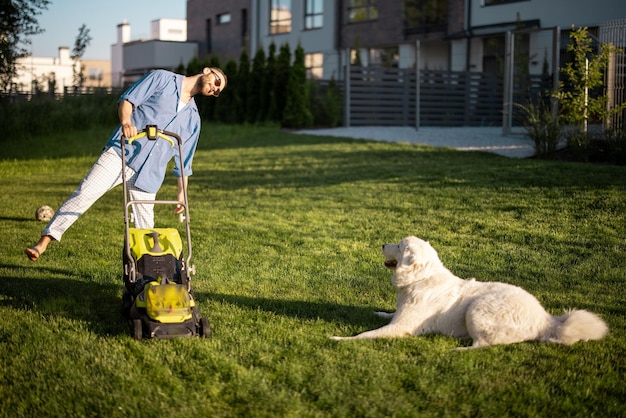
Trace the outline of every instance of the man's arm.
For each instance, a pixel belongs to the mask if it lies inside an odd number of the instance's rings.
[[[133,109],[133,104],[126,100],[122,100],[118,107],[118,115],[122,129],[123,134],[125,138],[131,138],[137,134],[137,128],[133,125],[131,120],[131,116]]]

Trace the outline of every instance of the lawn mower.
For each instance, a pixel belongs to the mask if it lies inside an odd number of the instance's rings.
[[[136,135],[126,140],[122,139],[122,178],[124,201],[124,217],[125,235],[123,255],[124,279],[125,288],[122,298],[122,313],[127,319],[134,339],[151,338],[209,337],[211,332],[208,319],[201,316],[191,286],[191,277],[196,271],[191,262],[192,251],[187,190],[183,181],[183,201],[163,200],[130,200],[125,170],[126,166],[125,141],[129,145],[136,140],[145,137],[150,141],[164,140],[173,147],[178,146],[181,174],[184,178],[184,166],[182,147],[182,139],[175,133],[158,129],[156,125],[148,125]],[[187,258],[183,253],[183,242],[177,228],[156,228],[150,229],[132,228],[128,225],[133,221],[128,209],[132,204],[179,205],[184,211],[179,218],[185,223],[186,234]]]

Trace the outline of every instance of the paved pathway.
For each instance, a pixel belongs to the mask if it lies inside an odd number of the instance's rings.
[[[512,158],[527,158],[534,155],[534,142],[524,134],[514,134],[510,136],[503,136],[501,127],[455,127],[451,128],[435,127],[423,127],[418,130],[411,127],[340,127],[329,129],[314,129],[297,131],[297,133],[316,135],[332,136],[395,142],[405,142],[417,144],[422,144],[439,147],[448,147],[466,151],[481,151],[494,153]]]

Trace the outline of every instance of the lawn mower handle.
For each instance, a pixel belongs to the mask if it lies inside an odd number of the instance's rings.
[[[190,230],[187,188],[183,180],[182,185],[184,198],[183,201],[166,201],[160,200],[130,201],[127,199],[126,182],[126,159],[124,147],[125,143],[132,144],[133,141],[145,137],[149,140],[155,140],[161,138],[169,142],[172,147],[178,144],[179,153],[180,173],[182,178],[185,178],[184,165],[182,154],[183,140],[177,133],[158,129],[157,125],[146,125],[138,134],[124,140],[124,137],[121,138],[122,180],[123,185],[125,236],[126,234],[125,247],[125,251],[131,261],[130,271],[128,273],[133,283],[134,281],[136,272],[128,244],[129,240],[128,225],[129,220],[128,209],[130,205],[143,202],[149,204],[178,204],[183,206],[184,210],[184,220],[186,229],[187,251],[186,263],[184,268],[189,272],[190,276],[195,274],[195,266],[191,264],[192,255],[191,234]],[[176,144],[172,138],[176,138],[177,144]]]
[[[173,136],[178,142],[178,144],[182,144],[182,140],[178,134],[160,129],[157,128],[157,125],[146,125],[146,128],[138,132],[138,134],[131,137],[127,139],[129,145],[136,140],[141,138],[145,136],[150,140],[156,140],[157,138],[161,138],[169,142],[173,148],[176,145],[172,139]]]

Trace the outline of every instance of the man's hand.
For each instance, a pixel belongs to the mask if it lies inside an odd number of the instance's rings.
[[[123,137],[126,138],[130,138],[136,135],[137,135],[138,131],[136,127],[130,123],[127,123],[122,125],[122,129]]]

